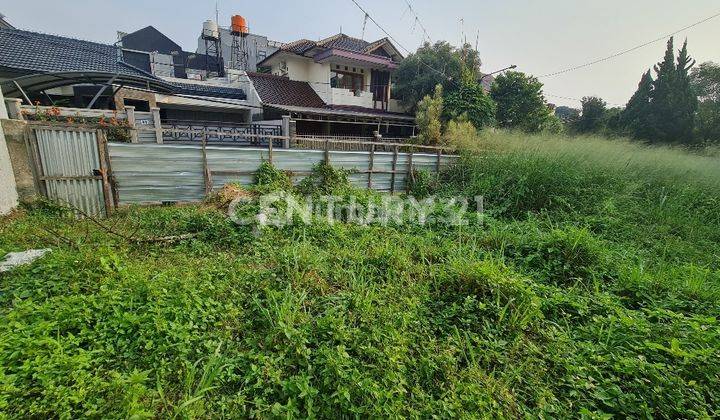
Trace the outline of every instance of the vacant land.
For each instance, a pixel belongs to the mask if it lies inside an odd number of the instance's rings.
[[[720,162],[717,158],[593,138],[563,139],[488,132],[479,139],[486,152],[469,156],[439,180],[421,175],[414,191],[442,195],[485,195],[486,220],[466,226],[363,226],[323,222],[265,229],[260,236],[230,222],[214,202],[192,207],[126,208],[105,223],[116,235],[87,220],[78,222],[51,205],[36,205],[1,222],[0,253],[49,246],[54,251],[42,260],[0,277],[0,411],[11,417],[344,417],[494,417],[549,416],[716,417],[720,404]],[[350,194],[340,177],[325,175],[316,191]],[[194,237],[173,242],[139,243],[121,237],[177,236],[189,233]],[[258,191],[289,187],[270,168]]]

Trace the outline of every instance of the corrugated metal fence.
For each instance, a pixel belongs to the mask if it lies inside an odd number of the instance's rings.
[[[313,165],[326,160],[333,166],[351,171],[349,178],[355,186],[389,192],[403,191],[406,186],[406,179],[410,169],[434,171],[440,170],[455,161],[455,156],[425,153],[308,150],[252,148],[242,147],[208,146],[111,143],[109,149],[113,174],[120,204],[149,203],[168,201],[197,201],[203,199],[208,188],[217,189],[230,182],[238,182],[244,185],[252,184],[255,172],[263,161],[270,159],[277,168],[291,172],[296,182],[311,172]]]
[[[103,182],[101,155],[99,147],[103,144],[99,139],[100,131],[89,129],[85,130],[43,127],[36,127],[29,145],[34,162],[35,175],[39,186],[46,197],[71,206],[89,215],[104,215],[106,211],[106,200]]]

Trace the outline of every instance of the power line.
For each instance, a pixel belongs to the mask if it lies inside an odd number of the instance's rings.
[[[405,47],[394,37],[382,26],[375,20],[373,16],[366,11],[356,0],[351,0],[358,8],[361,11],[366,15],[368,19],[372,22],[391,40],[399,47],[401,48],[409,54],[412,54],[412,51]],[[455,82],[448,76],[443,72],[436,69],[430,65],[424,62],[418,56],[418,61],[429,69],[444,77],[447,80],[454,84]]]
[[[697,26],[716,18],[720,16],[720,12],[709,17],[666,35],[617,53],[586,63],[551,73],[537,76],[539,78],[551,77],[588,67],[596,64],[610,60],[645,47],[664,40],[679,33],[683,32]]]
[[[580,99],[572,97],[557,95],[552,94],[548,93],[542,93],[546,96],[558,98],[563,99],[570,100],[578,102],[582,102],[582,99]],[[618,106],[625,106],[625,104],[621,104],[606,102],[607,105]]]
[[[408,10],[413,14],[415,18],[414,25],[416,24],[420,27],[424,34],[423,41],[424,41],[426,37],[429,43],[432,40],[425,27],[422,23],[419,17],[419,16],[412,6],[412,5],[409,0],[404,0],[408,7],[407,11]]]

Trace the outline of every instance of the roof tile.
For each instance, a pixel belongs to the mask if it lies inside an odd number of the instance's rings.
[[[310,85],[309,83],[300,81],[293,81],[286,77],[274,75],[248,72],[248,75],[254,86],[261,100],[265,104],[288,105],[295,106],[321,108],[325,106],[324,102]]]

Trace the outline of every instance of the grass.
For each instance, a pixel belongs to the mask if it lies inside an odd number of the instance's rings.
[[[438,181],[422,175],[416,189],[424,194],[486,196],[486,223],[466,226],[363,226],[325,222],[265,229],[259,237],[248,227],[237,227],[211,205],[124,209],[109,221],[118,231],[158,236],[197,233],[193,239],[173,244],[133,244],[98,229],[95,225],[59,215],[56,209],[38,205],[4,221],[0,230],[0,253],[52,245],[54,251],[44,259],[0,278],[0,410],[6,417],[292,417],[575,417],[708,418],[720,415],[720,215],[720,165],[716,158],[595,138],[530,137],[500,132],[482,134],[483,155],[469,155]],[[317,177],[302,186],[304,194],[351,192],[338,175],[319,167]],[[258,191],[290,187],[276,170],[265,166]]]

